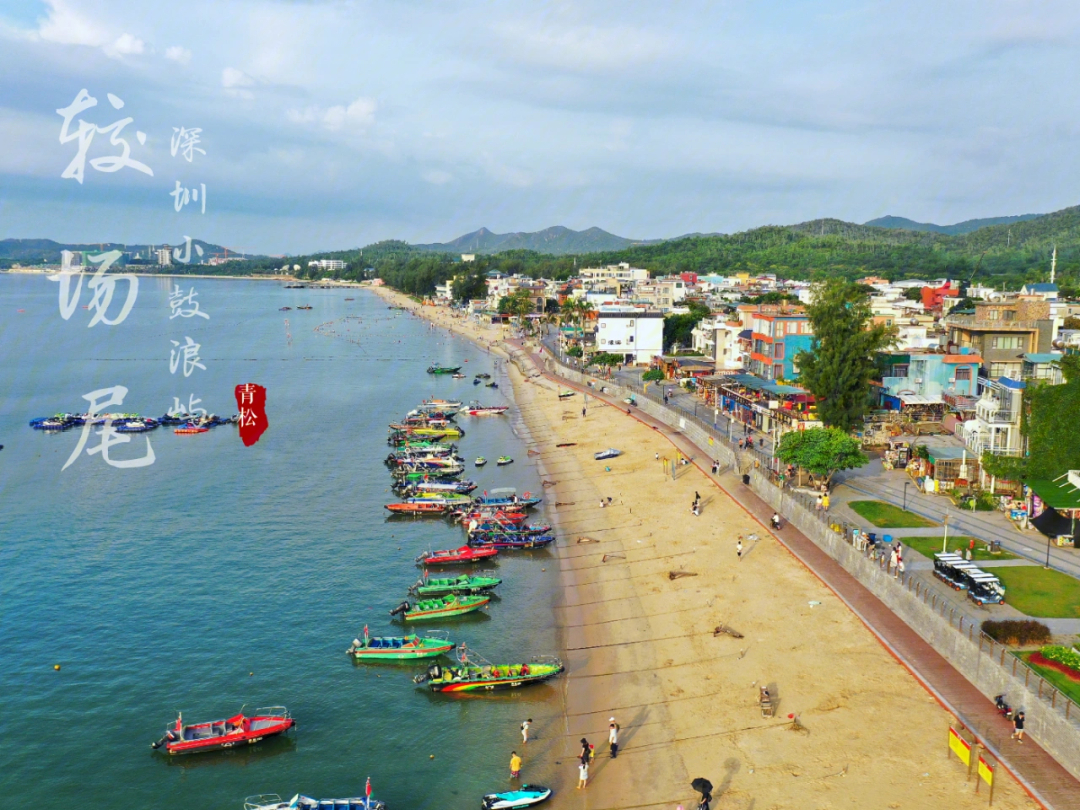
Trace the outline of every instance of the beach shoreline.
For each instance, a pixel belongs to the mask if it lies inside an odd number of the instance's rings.
[[[566,663],[562,771],[564,778],[579,737],[586,736],[599,752],[587,794],[602,807],[692,806],[691,778],[704,776],[714,783],[715,807],[773,807],[804,806],[981,807],[961,766],[943,756],[948,714],[879,643],[851,611],[742,509],[691,463],[666,474],[657,457],[677,461],[669,440],[613,407],[590,399],[582,416],[583,396],[575,395],[571,406],[556,398],[560,385],[537,374],[518,359],[511,365],[515,402],[533,440],[557,528],[561,591],[556,618]],[[387,289],[376,289],[384,299],[512,359],[517,347],[502,347],[506,327],[475,324]],[[1008,808],[1037,807],[1013,780],[1001,778],[995,788],[995,805]],[[623,748],[617,761],[607,759],[606,725],[613,714],[622,727]],[[763,718],[756,700],[762,685],[779,701],[776,718]],[[624,456],[602,465],[591,458],[592,451],[612,445],[623,448]],[[697,490],[704,496],[702,516],[691,516],[689,506]],[[718,625],[738,628],[740,639],[711,632]],[[744,538],[744,555],[736,556],[737,537]],[[584,807],[585,798],[578,793],[573,804]]]

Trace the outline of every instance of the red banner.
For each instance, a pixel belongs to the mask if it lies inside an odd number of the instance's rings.
[[[260,385],[252,383],[236,385],[235,396],[239,410],[238,421],[240,436],[245,446],[250,446],[257,443],[269,425],[265,410],[266,400],[266,388]]]

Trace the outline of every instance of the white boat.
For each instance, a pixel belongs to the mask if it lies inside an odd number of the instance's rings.
[[[473,402],[468,406],[461,409],[460,413],[470,416],[485,416],[500,415],[509,410],[509,406],[484,406],[477,402]]]
[[[601,451],[594,454],[594,460],[603,460],[617,457],[621,455],[621,451],[614,448],[608,448],[607,450]]]
[[[288,801],[284,800],[277,794],[264,794],[248,797],[244,803],[244,810],[386,810],[383,802],[367,797],[357,797],[338,799],[315,799],[297,794]]]
[[[498,793],[488,794],[483,797],[482,810],[515,810],[532,806],[547,800],[552,795],[552,790],[547,787],[524,784],[520,789]]]

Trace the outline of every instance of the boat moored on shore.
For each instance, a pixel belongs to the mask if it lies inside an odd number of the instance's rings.
[[[434,657],[451,652],[457,646],[444,636],[440,637],[434,634],[424,637],[409,635],[398,637],[372,637],[368,635],[366,626],[363,638],[355,638],[346,652],[357,661],[413,660]]]

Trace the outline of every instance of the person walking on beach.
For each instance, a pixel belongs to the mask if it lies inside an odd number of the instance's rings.
[[[1013,717],[1014,731],[1010,738],[1015,739],[1020,743],[1023,743],[1024,727],[1025,715],[1023,711],[1017,711]]]
[[[620,729],[619,723],[615,722],[615,718],[611,717],[609,720],[609,739],[611,758],[613,759],[617,757],[618,745],[618,737]]]
[[[739,536],[736,546],[737,554],[737,559],[741,560],[742,553],[743,551],[743,547],[742,536]]]
[[[589,766],[587,762],[581,762],[578,767],[579,769],[579,779],[577,787],[579,790],[587,787],[589,772]]]
[[[522,760],[515,750],[511,755],[510,764],[510,771],[511,779],[516,779],[520,777],[520,772],[522,764]]]
[[[523,739],[523,744],[527,744],[528,740],[528,735],[530,727],[532,722],[532,718],[529,718],[521,724],[521,731]]]
[[[583,419],[586,418],[586,414],[587,412],[586,407],[583,407],[582,410],[582,417]]]

